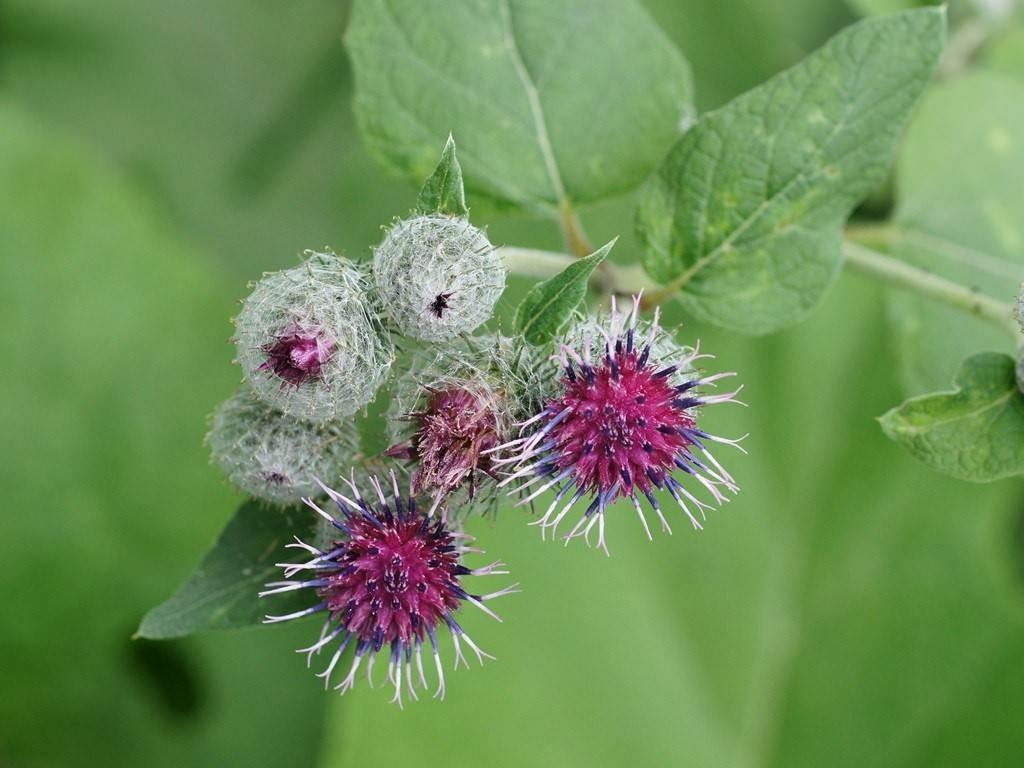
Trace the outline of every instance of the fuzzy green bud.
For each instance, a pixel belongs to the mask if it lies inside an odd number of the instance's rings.
[[[237,359],[250,386],[262,401],[286,414],[315,422],[346,418],[371,401],[388,376],[394,357],[394,348],[380,320],[364,272],[349,260],[330,253],[312,253],[304,263],[293,269],[267,274],[256,284],[236,320]]]
[[[465,218],[440,215],[425,215],[397,222],[389,231],[375,253],[373,268],[374,283],[386,310],[402,335],[426,341],[443,342],[473,330],[490,318],[494,307],[504,288],[506,273],[498,254],[483,232],[472,225]]]

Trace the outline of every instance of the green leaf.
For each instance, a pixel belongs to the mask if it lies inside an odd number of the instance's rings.
[[[980,353],[965,360],[954,381],[956,392],[923,395],[909,400],[883,415],[880,422],[885,434],[905,447],[913,455],[937,470],[958,478],[978,482],[987,482],[1024,473],[1024,399],[1017,385],[1014,358],[998,353]]]
[[[675,145],[646,191],[638,212],[638,231],[646,246],[644,266],[655,279],[682,290],[680,298],[690,312],[719,326],[746,333],[766,333],[797,322],[808,315],[834,281],[840,264],[841,228],[854,205],[884,179],[899,131],[934,69],[942,50],[945,26],[943,11],[928,9],[869,19],[847,28],[799,64],[703,118]]]
[[[635,0],[481,0],[471,3],[425,3],[420,0],[358,0],[346,38],[356,74],[356,114],[368,145],[385,163],[417,180],[427,175],[436,161],[435,137],[451,131],[458,135],[462,166],[469,191],[503,203],[551,212],[568,200],[592,201],[619,194],[639,184],[652,170],[677,135],[681,119],[692,113],[692,92],[688,64]]]
[[[0,248],[0,354],[16,375],[0,376],[0,479],[7,513],[0,516],[5,566],[0,572],[0,653],[4,694],[0,699],[0,762],[6,765],[145,766],[312,764],[318,752],[324,692],[294,683],[306,671],[293,651],[305,636],[301,628],[153,644],[130,638],[140,616],[182,578],[220,525],[219,511],[234,503],[230,489],[210,464],[202,441],[208,411],[237,385],[224,338],[244,282],[233,283],[167,228],[168,214],[152,205],[140,189],[80,145],[6,99],[0,105]]]
[[[458,161],[453,137],[449,134],[439,162],[433,173],[424,184],[417,201],[417,210],[422,214],[441,213],[456,216],[467,216],[469,211],[466,205],[461,166]]]
[[[594,271],[605,259],[617,240],[612,240],[587,257],[575,261],[554,277],[536,284],[518,305],[515,317],[515,329],[529,344],[537,346],[548,343],[567,325],[574,311],[585,298],[588,280]]]
[[[1024,278],[1024,184],[1024,85],[995,74],[977,73],[939,84],[925,96],[906,136],[898,166],[896,230],[891,243],[892,255],[1004,302],[1013,303]],[[1000,351],[1015,355],[1013,339],[987,323],[910,293],[892,291],[890,302],[900,370],[906,394],[914,395],[945,389],[964,358],[981,350]]]
[[[267,582],[280,575],[281,569],[275,566],[284,552],[283,546],[295,536],[311,529],[310,515],[305,508],[276,509],[252,500],[241,505],[197,568],[169,599],[149,611],[143,619],[136,635],[151,639],[164,639],[183,636],[206,630],[234,628],[260,624],[270,608],[272,613],[288,613],[286,602],[289,598],[297,608],[309,598],[305,595],[292,595],[270,604],[258,598],[257,594]]]
[[[730,437],[749,431],[748,456],[723,448],[715,454],[743,488],[727,506],[708,514],[703,531],[693,531],[670,496],[662,504],[675,533],[647,540],[631,504],[621,500],[606,512],[610,558],[585,546],[542,543],[529,515],[507,505],[492,519],[470,519],[469,530],[488,553],[467,563],[508,562],[508,581],[466,580],[481,592],[522,580],[524,593],[488,603],[504,620],[500,624],[470,607],[456,615],[466,632],[498,661],[451,672],[451,645],[441,638],[447,685],[445,702],[422,700],[402,711],[384,706],[379,691],[331,702],[324,768],[372,765],[456,764],[467,755],[496,755],[501,766],[722,766],[864,768],[1013,764],[1024,747],[1024,682],[1022,586],[1010,541],[1019,530],[1021,487],[1012,483],[977,486],[938,475],[885,437],[872,419],[899,395],[895,380],[878,358],[887,338],[882,295],[863,281],[843,280],[813,322],[763,340],[702,329],[701,350],[717,356],[708,369],[739,369],[750,409],[703,409],[701,428]],[[313,671],[322,671],[329,659],[314,659]],[[536,500],[542,512],[551,501],[546,495]],[[694,342],[686,326],[679,342]]]

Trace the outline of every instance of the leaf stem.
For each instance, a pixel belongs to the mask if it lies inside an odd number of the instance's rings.
[[[512,247],[499,247],[499,252],[507,269],[511,272],[522,276],[545,279],[554,276],[576,261],[576,257],[563,253],[528,248]],[[659,288],[658,284],[648,277],[639,264],[620,265],[605,261],[600,265],[591,281],[597,289],[605,292],[617,294],[632,294]]]
[[[987,321],[1008,332],[1016,339],[1021,334],[1014,318],[1012,305],[995,299],[969,287],[951,281],[847,239],[843,244],[844,264],[850,268],[888,285],[917,293]]]
[[[559,223],[566,249],[577,258],[583,258],[593,253],[593,248],[584,230],[580,220],[568,198],[563,198],[559,206]]]

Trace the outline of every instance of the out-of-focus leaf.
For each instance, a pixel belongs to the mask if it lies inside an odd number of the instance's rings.
[[[575,310],[585,298],[588,280],[596,268],[604,261],[614,244],[614,239],[592,254],[572,263],[557,275],[535,285],[518,305],[515,318],[515,329],[531,345],[543,345],[552,340],[567,324]]]
[[[924,99],[910,128],[898,163],[896,221],[900,233],[892,246],[895,256],[1006,302],[1013,302],[1024,276],[1024,154],[1024,85],[997,75],[977,73],[937,85]],[[963,358],[982,350],[1014,352],[1012,339],[984,322],[912,294],[893,291],[890,301],[902,377],[908,395],[947,389]]]
[[[284,551],[282,547],[296,535],[311,528],[310,512],[304,508],[277,509],[253,500],[241,505],[197,568],[172,596],[146,614],[137,632],[140,637],[158,639],[179,637],[206,630],[234,628],[260,624],[267,612],[267,605],[256,596],[265,584],[281,574],[281,569],[274,565]],[[274,613],[288,613],[287,596],[274,604]],[[303,602],[308,602],[308,596],[294,594],[296,609]]]
[[[895,13],[920,8],[942,5],[943,0],[845,0],[851,9],[864,16]]]
[[[471,531],[488,552],[473,564],[501,557],[524,592],[490,604],[505,620],[499,624],[469,608],[458,619],[471,636],[499,660],[449,673],[446,701],[420,700],[401,711],[386,704],[388,693],[360,687],[334,705],[323,760],[325,766],[455,764],[471,756],[497,766],[558,765],[826,766],[840,767],[1001,764],[1024,749],[1020,718],[1024,714],[1021,591],[1007,541],[1021,503],[1019,489],[1009,484],[975,486],[938,475],[884,437],[873,418],[898,398],[898,387],[879,359],[886,337],[882,292],[865,283],[846,279],[830,294],[814,322],[757,342],[725,333],[701,332],[701,350],[716,354],[715,369],[738,369],[750,408],[705,410],[702,427],[729,437],[749,431],[748,455],[715,452],[744,488],[736,499],[708,516],[704,531],[694,532],[676,509],[674,534],[648,542],[629,503],[616,504],[607,515],[611,558],[583,546],[543,543],[522,509],[503,508],[494,521],[472,520]],[[694,343],[690,324],[678,340]]]
[[[420,213],[443,213],[454,216],[464,216],[469,214],[465,199],[462,171],[456,155],[456,150],[453,138],[450,134],[443,149],[441,158],[432,175],[428,178],[419,195],[417,207]]]
[[[389,165],[418,180],[428,174],[436,162],[436,137],[451,131],[458,137],[461,161],[468,190],[500,202],[528,208],[551,210],[570,199],[583,202],[602,199],[631,189],[647,176],[676,136],[682,119],[692,113],[692,92],[688,64],[634,0],[479,0],[467,3],[424,3],[419,0],[358,0],[346,38],[356,73],[356,114],[369,147]]]
[[[1024,23],[1013,24],[1007,24],[1003,30],[995,36],[990,45],[986,46],[983,52],[981,62],[985,69],[1010,77],[1024,84]]]
[[[902,445],[913,455],[937,470],[961,479],[984,482],[1024,473],[1024,399],[1017,385],[1014,360],[1007,355],[996,353],[981,353],[966,359],[954,381],[955,392],[923,395],[909,400],[883,415],[879,421],[886,435]]]
[[[897,135],[937,64],[944,40],[944,16],[941,10],[924,10],[866,20],[850,27],[796,66],[705,117],[676,144],[647,189],[638,212],[638,230],[646,246],[644,266],[659,281],[680,287],[683,305],[700,318],[740,332],[766,333],[799,321],[817,304],[834,280],[840,261],[841,227],[853,206],[884,179]]]
[[[306,672],[291,631],[172,644],[158,650],[130,638],[142,614],[184,576],[234,503],[226,485],[209,466],[202,442],[206,412],[237,380],[224,339],[237,290],[170,234],[159,216],[135,189],[84,150],[6,103],[0,106],[0,351],[12,374],[0,378],[0,485],[5,490],[0,535],[5,544],[0,607],[3,695],[0,699],[0,762],[12,765],[282,765],[307,764],[316,756],[322,717],[320,692],[295,683]]]
[[[97,0],[70,4],[65,0],[5,0],[0,27],[0,70],[5,91],[116,159],[152,197],[163,202],[170,220],[243,279],[298,262],[302,249],[328,247],[358,257],[381,238],[380,224],[410,204],[407,185],[388,178],[362,147],[351,114],[350,70],[341,40],[349,3],[307,0],[255,5],[249,0],[187,0],[158,4],[128,0]],[[448,127],[431,137],[432,161]],[[432,165],[415,182],[423,182]]]

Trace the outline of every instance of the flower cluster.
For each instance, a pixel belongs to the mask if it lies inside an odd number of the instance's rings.
[[[465,528],[475,515],[494,513],[507,494],[521,507],[543,500],[547,508],[531,522],[554,539],[567,515],[575,519],[562,541],[581,538],[608,553],[605,518],[618,506],[633,509],[650,539],[650,513],[671,533],[670,518],[662,506],[670,498],[699,530],[707,512],[737,493],[738,484],[713,453],[716,444],[737,445],[738,441],[717,436],[703,422],[707,406],[736,401],[737,392],[716,389],[731,373],[704,373],[698,346],[681,346],[654,315],[641,318],[639,296],[625,312],[612,300],[608,314],[576,314],[570,307],[560,319],[545,322],[549,336],[473,332],[491,317],[506,280],[504,266],[484,232],[470,225],[456,193],[436,212],[419,213],[390,227],[367,267],[329,252],[308,253],[300,266],[263,276],[243,303],[234,339],[244,378],[241,388],[215,411],[208,440],[214,459],[234,485],[250,495],[277,505],[304,504],[316,512],[313,525],[290,545],[309,556],[301,562],[280,563],[285,579],[268,584],[261,597],[310,595],[305,607],[267,615],[268,624],[323,615],[319,637],[305,649],[308,665],[322,652],[330,655],[319,675],[329,687],[338,665],[347,670],[333,687],[345,694],[364,665],[370,683],[378,655],[386,654],[386,677],[400,706],[431,686],[437,698],[446,693],[438,630],[448,629],[457,667],[465,663],[464,646],[481,661],[489,657],[466,633],[457,618],[466,603],[496,618],[488,602],[517,590],[515,585],[484,593],[471,592],[466,579],[508,573],[500,560],[476,568],[462,561],[476,550]],[[366,457],[361,450],[359,412],[384,388],[389,393],[385,452]],[[428,687],[427,667],[433,666],[436,682]],[[436,185],[460,175],[442,173]]]

